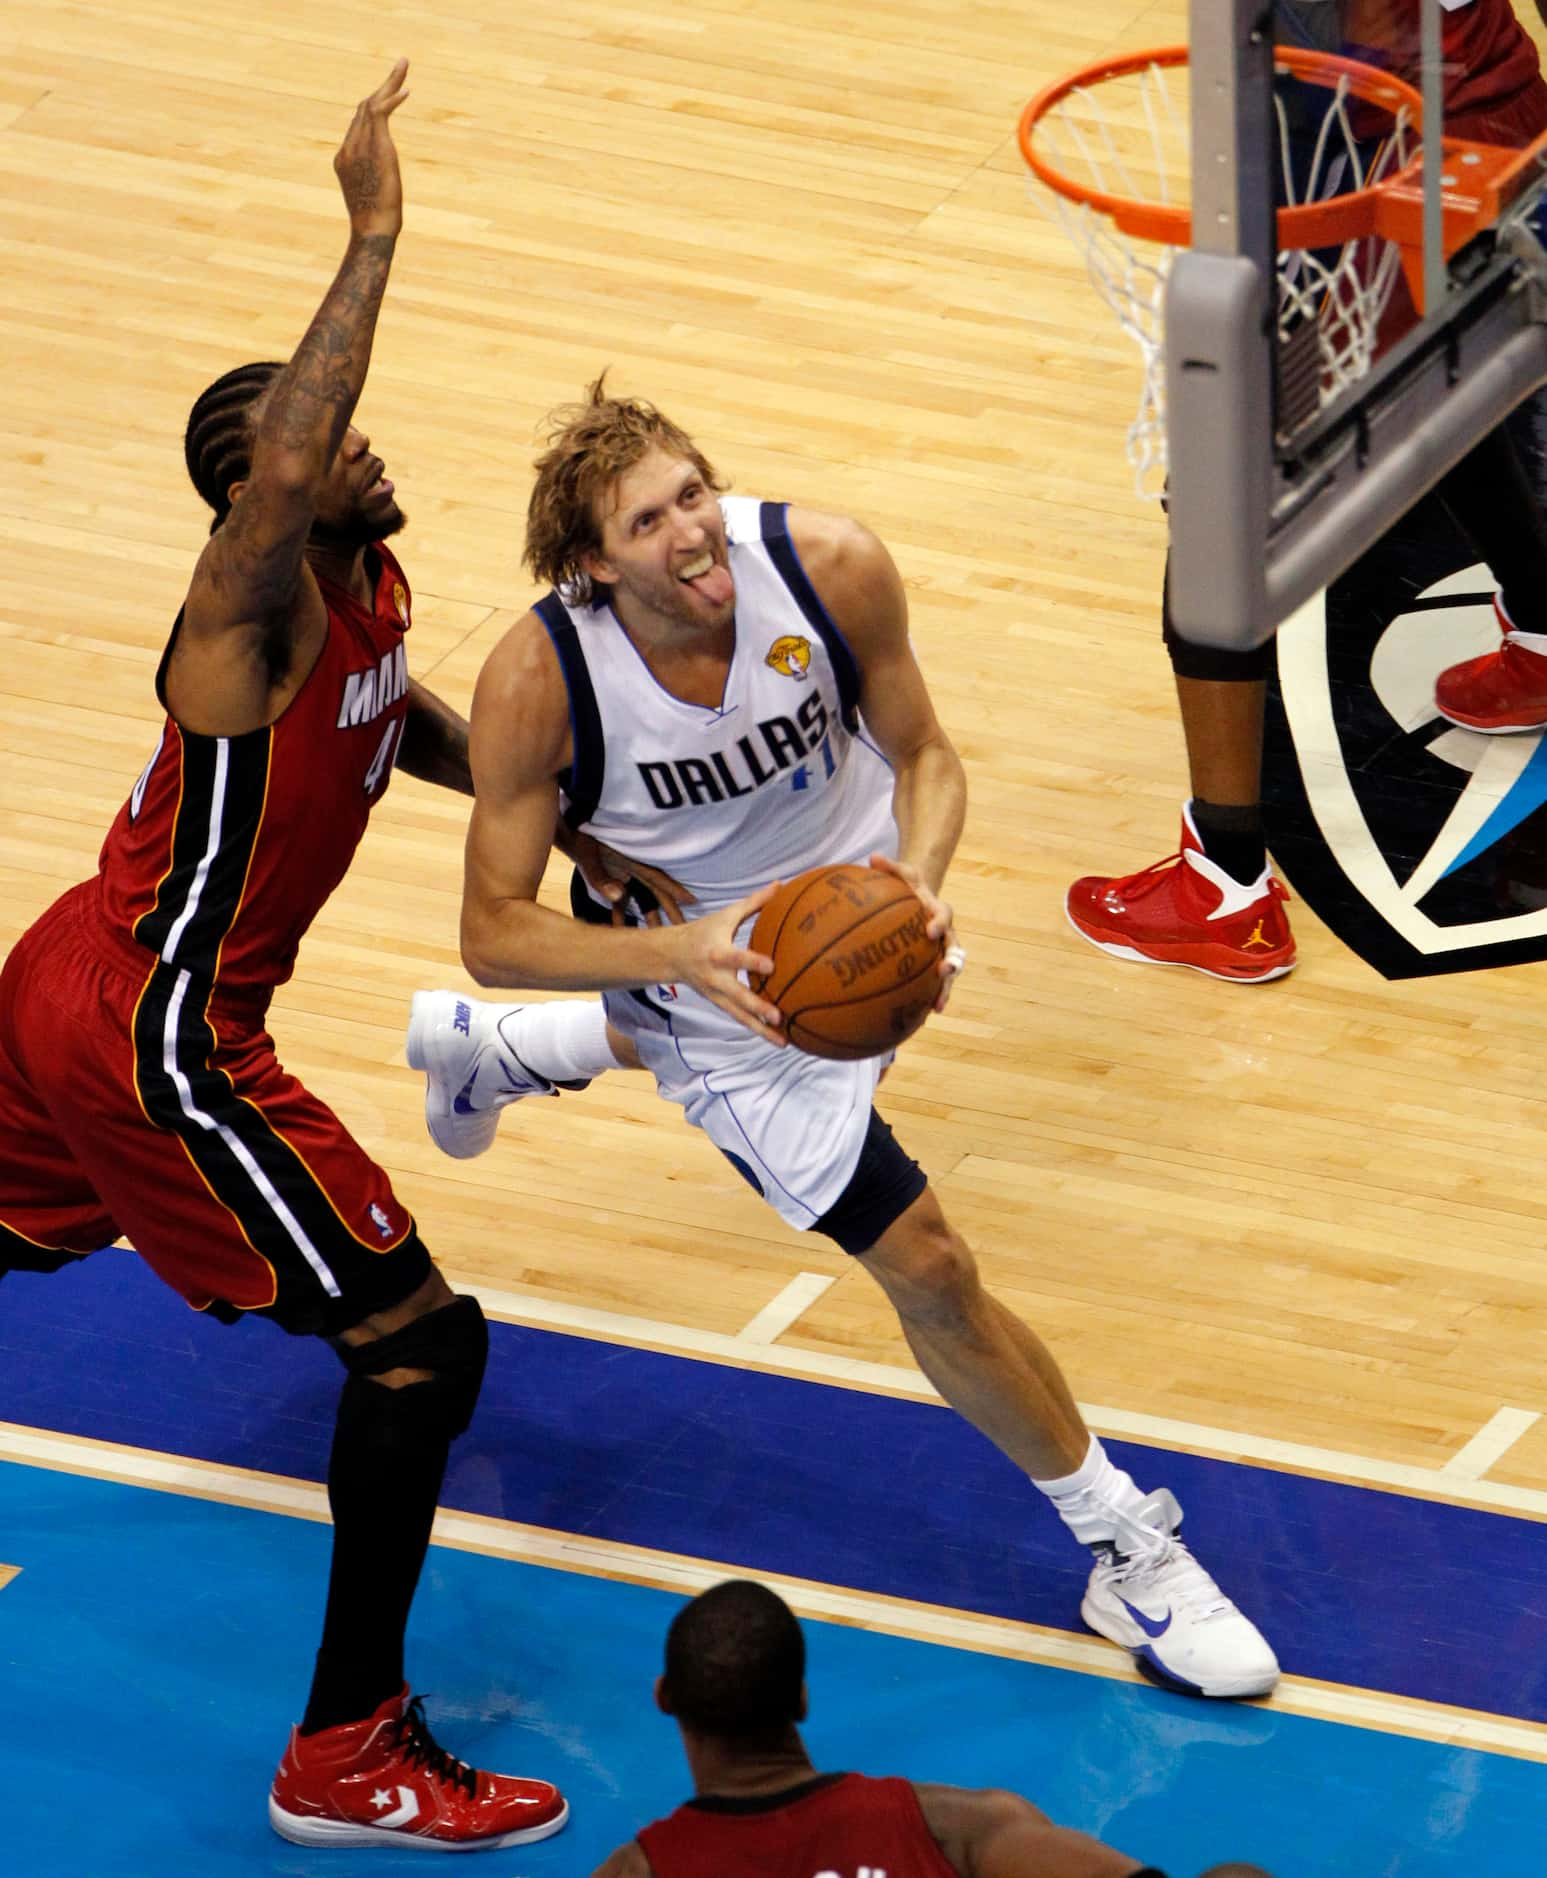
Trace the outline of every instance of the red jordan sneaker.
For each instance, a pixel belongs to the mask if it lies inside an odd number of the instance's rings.
[[[1188,810],[1184,806],[1180,852],[1126,877],[1082,877],[1070,888],[1065,906],[1069,921],[1081,936],[1114,957],[1135,961],[1179,965],[1235,982],[1264,982],[1284,976],[1297,964],[1295,944],[1284,908],[1288,891],[1267,868],[1250,886],[1238,882],[1204,855]]]
[[[1516,632],[1496,594],[1494,604],[1502,636],[1500,649],[1459,663],[1443,671],[1435,682],[1435,702],[1438,713],[1453,723],[1486,734],[1504,734],[1547,729],[1547,635]]]
[[[546,1839],[566,1825],[569,1808],[557,1788],[547,1782],[499,1775],[471,1768],[437,1746],[425,1722],[420,1701],[405,1688],[367,1719],[303,1736],[295,1729],[269,1796],[270,1825],[285,1839],[303,1845],[340,1847],[393,1844],[427,1850],[466,1851],[506,1847]]]

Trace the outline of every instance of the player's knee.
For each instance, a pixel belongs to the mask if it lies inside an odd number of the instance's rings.
[[[479,1302],[471,1296],[458,1295],[448,1303],[415,1318],[395,1332],[362,1343],[336,1346],[349,1374],[346,1399],[351,1389],[367,1388],[371,1395],[354,1397],[365,1412],[385,1413],[386,1404],[372,1397],[404,1396],[403,1413],[428,1417],[435,1429],[451,1440],[466,1430],[480,1393],[488,1355],[488,1326]],[[373,1380],[399,1368],[424,1373],[428,1379],[394,1391]]]
[[[903,1314],[915,1321],[944,1322],[968,1316],[982,1294],[976,1261],[970,1247],[942,1217],[920,1221],[903,1246],[889,1249],[884,1261],[876,1261],[876,1274]]]

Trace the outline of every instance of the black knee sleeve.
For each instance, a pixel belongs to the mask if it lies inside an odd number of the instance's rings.
[[[488,1355],[488,1327],[479,1302],[471,1296],[459,1295],[449,1304],[417,1318],[393,1334],[359,1345],[335,1345],[349,1373],[340,1415],[368,1412],[379,1415],[386,1405],[372,1398],[391,1396],[404,1398],[400,1412],[422,1422],[425,1416],[449,1440],[466,1431],[480,1392]],[[365,1380],[399,1367],[428,1370],[432,1380],[397,1390],[387,1390]],[[358,1390],[369,1389],[369,1396],[362,1397]]]
[[[1163,590],[1162,615],[1162,635],[1174,673],[1177,677],[1214,682],[1251,682],[1265,680],[1272,670],[1272,640],[1245,650],[1219,648],[1185,640],[1177,631],[1170,604],[1168,564]]]

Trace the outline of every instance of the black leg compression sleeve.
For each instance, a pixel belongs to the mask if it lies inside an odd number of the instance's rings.
[[[358,1347],[336,1346],[350,1372],[341,1396],[328,1473],[328,1490],[335,1531],[326,1615],[303,1731],[308,1733],[367,1716],[403,1685],[403,1636],[427,1547],[451,1440],[466,1428],[476,1404],[487,1355],[487,1326],[476,1299],[460,1297],[392,1335]],[[397,1366],[429,1370],[433,1379],[393,1389],[372,1378]]]
[[[400,1367],[433,1371],[436,1382],[413,1387],[434,1388],[449,1440],[464,1432],[471,1418],[481,1386],[488,1355],[488,1329],[481,1307],[474,1297],[457,1295],[450,1304],[421,1316],[394,1333],[361,1345],[334,1344],[351,1377],[374,1377]]]
[[[1512,623],[1521,629],[1539,631],[1547,627],[1547,530],[1539,502],[1509,431],[1502,425],[1494,430],[1439,482],[1436,490],[1503,592]]]
[[[1227,650],[1186,641],[1177,632],[1170,605],[1168,564],[1163,589],[1162,612],[1162,634],[1174,673],[1182,678],[1215,682],[1252,682],[1266,679],[1272,667],[1272,641],[1244,651]]]

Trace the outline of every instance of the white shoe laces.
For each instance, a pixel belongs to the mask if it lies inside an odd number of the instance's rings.
[[[1235,1607],[1175,1533],[1182,1511],[1170,1492],[1162,1488],[1146,1497],[1137,1508],[1115,1514],[1116,1533],[1111,1556],[1100,1566],[1104,1580],[1113,1586],[1124,1586],[1138,1598],[1155,1598],[1199,1623],[1233,1613]]]
[[[1229,1614],[1235,1608],[1183,1542],[1173,1536],[1166,1536],[1159,1545],[1127,1556],[1117,1555],[1105,1575],[1113,1586],[1123,1586],[1137,1597],[1158,1599],[1198,1623]]]

